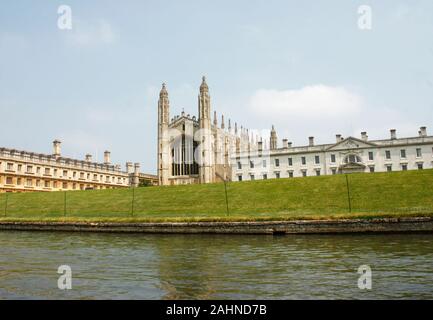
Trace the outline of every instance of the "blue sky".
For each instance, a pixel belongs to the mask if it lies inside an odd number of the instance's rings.
[[[172,116],[185,108],[186,113],[197,114],[197,96],[202,74],[207,76],[214,110],[251,129],[264,130],[275,124],[279,140],[286,137],[296,145],[305,145],[312,134],[318,143],[333,143],[335,134],[359,136],[361,131],[367,131],[371,139],[388,138],[391,127],[397,129],[398,136],[414,136],[423,124],[433,131],[433,2],[429,0],[393,1],[263,1],[190,1],[20,1],[1,2],[0,9],[0,146],[49,153],[53,139],[62,139],[62,154],[83,159],[88,152],[101,161],[104,149],[111,150],[113,162],[123,164],[127,161],[141,162],[143,171],[156,172],[156,129],[158,93],[162,82],[168,83]],[[61,30],[57,27],[58,7],[64,4],[72,8],[72,30]],[[369,5],[372,10],[372,30],[358,29],[359,5]]]

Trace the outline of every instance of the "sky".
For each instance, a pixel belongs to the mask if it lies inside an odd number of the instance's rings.
[[[158,93],[163,82],[167,83],[171,107],[170,117],[184,111],[197,116],[197,98],[202,75],[206,76],[212,101],[212,110],[251,130],[269,130],[274,124],[279,140],[286,138],[295,145],[307,145],[309,136],[314,136],[316,143],[333,143],[337,134],[360,137],[360,131],[367,131],[370,139],[388,139],[390,128],[396,129],[399,137],[416,136],[420,126],[427,126],[429,133],[433,133],[433,2],[429,0],[380,0],[372,1],[320,0],[295,1],[283,0],[237,0],[91,1],[78,0],[44,1],[21,0],[1,2],[0,10],[0,147],[52,154],[52,140],[61,139],[63,156],[84,159],[85,154],[91,153],[95,160],[102,161],[104,150],[111,150],[113,163],[140,162],[143,172],[156,173]],[[60,29],[58,22],[65,12],[57,13],[62,4],[71,8],[71,29]],[[361,5],[371,9],[370,27],[365,28],[365,11],[358,12]]]

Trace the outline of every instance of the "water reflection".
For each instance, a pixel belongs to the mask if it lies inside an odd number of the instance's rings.
[[[0,232],[0,298],[13,299],[45,298],[56,299],[190,299],[318,299],[412,298],[433,299],[433,235],[424,234],[412,235],[337,235],[277,236],[163,235],[62,233]],[[70,265],[73,272],[73,290],[61,292],[57,287],[57,267],[62,264]],[[362,291],[357,288],[357,267],[367,263],[373,270],[373,290]]]

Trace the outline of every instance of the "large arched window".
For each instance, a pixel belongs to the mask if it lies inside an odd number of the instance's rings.
[[[349,163],[361,163],[362,161],[361,157],[357,155],[354,154],[350,154],[346,156],[344,160],[344,163],[348,164]]]

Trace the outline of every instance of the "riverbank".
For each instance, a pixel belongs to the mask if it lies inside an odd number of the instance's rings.
[[[227,183],[227,193],[223,183],[135,188],[131,189],[117,189],[57,192],[14,193],[0,194],[0,219],[45,221],[47,219],[59,220],[68,219],[73,222],[90,219],[103,222],[163,222],[230,221],[257,221],[338,219],[365,218],[394,218],[433,215],[433,169],[396,172],[342,175],[276,179],[236,182]]]
[[[389,218],[355,219],[309,220],[237,222],[193,222],[125,223],[103,222],[65,222],[7,221],[0,221],[0,230],[33,231],[91,232],[141,233],[184,234],[297,234],[375,233],[405,233],[426,232],[433,233],[433,217],[410,217],[406,218]]]

